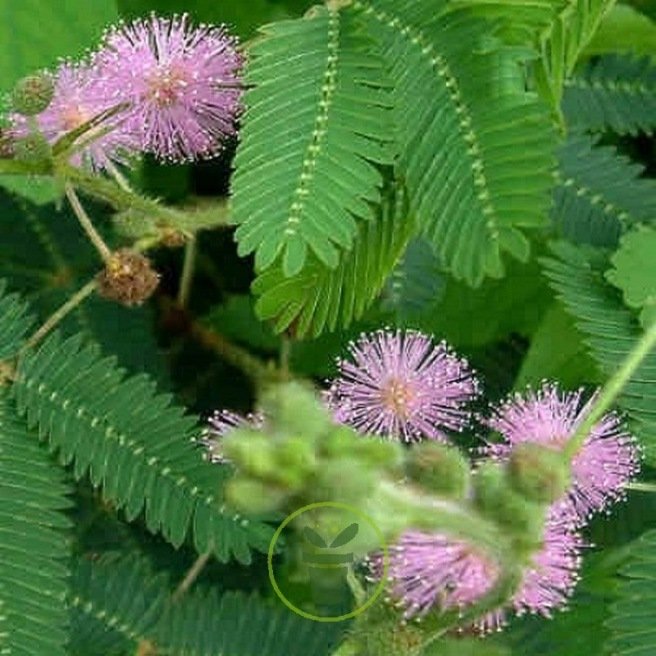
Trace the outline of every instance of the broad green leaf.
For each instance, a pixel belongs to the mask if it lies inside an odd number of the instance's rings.
[[[87,49],[94,48],[104,29],[118,20],[118,14],[114,0],[63,0],[59,3],[48,0],[3,0],[0,4],[0,92],[9,90],[20,77],[40,69],[53,67],[61,57],[75,58],[84,55]]]
[[[646,15],[625,4],[617,4],[603,19],[597,32],[585,50],[585,56],[591,56],[622,52],[627,54],[656,56],[656,23]]]
[[[600,375],[594,362],[589,356],[580,334],[571,318],[559,304],[554,304],[547,311],[532,338],[530,347],[523,361],[522,366],[515,383],[515,388],[519,390],[529,385],[537,388],[544,379],[557,380],[565,388],[575,388],[585,383],[600,382]]]
[[[646,329],[656,318],[656,229],[640,226],[622,238],[620,248],[611,258],[611,262],[614,268],[609,270],[606,274],[606,278],[623,292],[625,301],[628,306],[640,310],[640,321]]]

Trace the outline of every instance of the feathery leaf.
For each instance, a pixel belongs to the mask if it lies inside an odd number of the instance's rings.
[[[88,471],[92,484],[97,487],[102,485],[105,497],[124,510],[128,520],[135,519],[144,509],[146,525],[153,532],[161,531],[174,546],[180,546],[192,529],[196,548],[200,552],[212,550],[219,560],[226,561],[233,556],[243,563],[250,562],[252,548],[267,550],[272,531],[270,527],[255,520],[251,521],[228,511],[222,502],[220,494],[228,470],[205,461],[194,442],[197,432],[195,419],[186,415],[180,407],[172,406],[170,395],[156,395],[154,384],[144,375],[124,379],[124,371],[116,366],[113,358],[102,358],[96,345],[83,346],[80,335],[64,340],[57,333],[46,340],[36,352],[27,352],[20,361],[14,388],[20,412],[27,415],[30,426],[38,425],[40,434],[48,437],[64,463],[73,462],[75,477],[80,478]]]
[[[613,55],[608,55],[588,64],[583,70],[566,81],[563,102],[563,109],[568,125],[577,128],[596,131],[610,129],[620,134],[636,134],[642,131],[651,134],[656,128],[656,63],[648,58],[638,59]]]
[[[0,654],[64,656],[68,632],[67,585],[70,550],[66,532],[70,524],[62,511],[69,507],[68,488],[63,481],[63,475],[46,450],[27,429],[24,421],[18,418],[14,405],[8,400],[6,391],[1,391],[0,397]]]
[[[535,95],[526,91],[523,67],[526,52],[491,41],[490,26],[467,11],[449,11],[448,2],[430,0],[355,0],[352,6],[366,18],[370,31],[378,36],[381,51],[389,66],[393,83],[398,138],[401,150],[400,169],[409,193],[410,207],[422,232],[427,235],[447,268],[457,277],[477,286],[487,276],[501,277],[504,273],[501,254],[505,250],[522,260],[527,258],[530,244],[518,228],[542,226],[547,216],[553,159],[554,136],[546,110]]]
[[[351,14],[316,7],[305,19],[276,23],[262,29],[264,36],[251,47],[246,82],[256,86],[245,94],[246,112],[241,133],[241,143],[236,156],[232,190],[232,220],[239,225],[236,234],[240,255],[255,252],[256,268],[261,271],[270,267],[282,252],[282,270],[286,276],[293,276],[304,268],[310,250],[324,266],[336,268],[341,251],[350,249],[357,232],[359,219],[374,220],[373,205],[378,205],[383,178],[376,164],[391,164],[393,155],[389,143],[393,136],[392,114],[389,108],[390,99],[381,62],[371,51],[371,44],[360,31],[356,20]]]

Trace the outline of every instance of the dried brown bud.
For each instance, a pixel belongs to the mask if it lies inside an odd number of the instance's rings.
[[[166,247],[171,248],[177,248],[183,246],[187,242],[185,235],[178,231],[170,228],[166,228],[161,231],[161,244]]]
[[[139,253],[128,249],[121,249],[113,253],[104,271],[97,276],[98,292],[101,296],[128,306],[140,305],[144,302],[153,294],[159,283],[159,275],[152,269],[149,259]]]

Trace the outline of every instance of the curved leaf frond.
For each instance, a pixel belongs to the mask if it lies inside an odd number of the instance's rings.
[[[401,148],[400,167],[419,228],[429,237],[447,268],[456,276],[478,286],[486,276],[503,276],[501,252],[506,250],[522,260],[528,256],[529,244],[519,227],[533,227],[545,224],[552,181],[554,136],[548,114],[538,98],[525,90],[524,51],[497,43],[490,38],[490,25],[466,11],[448,11],[448,3],[431,0],[355,0],[352,7],[363,15],[371,32],[377,36],[393,80],[398,140]]]
[[[88,471],[93,486],[102,486],[105,497],[123,509],[128,519],[135,519],[144,509],[146,524],[151,531],[161,531],[173,545],[180,546],[192,529],[196,548],[201,552],[212,549],[219,560],[225,561],[233,556],[243,562],[250,562],[252,547],[266,551],[272,531],[268,525],[230,513],[221,501],[220,492],[228,470],[205,461],[194,442],[197,432],[195,419],[186,415],[180,407],[172,406],[170,395],[157,395],[154,384],[145,374],[124,379],[124,370],[117,367],[113,358],[102,358],[96,345],[82,346],[83,338],[79,335],[64,341],[55,333],[37,351],[26,353],[19,364],[14,388],[20,412],[27,415],[30,426],[38,426],[40,434],[48,437],[64,463],[73,463],[75,477],[80,478]]]
[[[358,219],[373,220],[383,180],[377,164],[392,164],[393,154],[390,147],[393,131],[390,96],[381,61],[371,52],[371,43],[359,30],[356,19],[350,14],[317,7],[311,15],[303,19],[276,23],[262,29],[265,35],[251,47],[247,81],[255,87],[245,94],[246,113],[244,118],[232,187],[232,221],[240,226],[235,233],[241,255],[255,252],[256,268],[261,271],[271,266],[282,252],[282,269],[286,277],[302,271],[308,257],[308,249],[325,267],[336,268],[341,251],[350,249],[356,236]]]

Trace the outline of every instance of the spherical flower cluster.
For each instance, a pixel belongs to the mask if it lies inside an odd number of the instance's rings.
[[[620,420],[615,414],[608,413],[592,429],[572,462],[573,483],[563,503],[572,506],[573,513],[582,522],[623,496],[625,486],[638,471],[639,455],[634,438],[624,429]],[[515,395],[494,409],[491,418],[487,420],[489,426],[500,433],[502,442],[489,442],[483,450],[489,455],[498,459],[506,459],[516,445],[525,442],[532,442],[558,450],[563,448],[585,417],[595,401],[596,394],[584,405],[582,390],[563,394],[555,384],[546,384],[536,392],[528,392],[525,396]]]
[[[106,169],[114,162],[127,163],[132,156],[145,152],[168,161],[184,161],[214,156],[223,148],[225,138],[235,133],[235,121],[241,109],[242,84],[239,77],[243,62],[237,50],[237,41],[220,27],[193,26],[186,15],[167,18],[152,16],[114,27],[106,33],[100,48],[83,64],[62,63],[54,73],[54,95],[49,106],[35,118],[37,127],[51,144],[72,131],[83,128],[75,141],[77,148],[72,160],[74,164],[84,163],[96,169]],[[17,113],[10,117],[13,135],[19,138],[28,135],[33,126],[21,115]]]
[[[460,431],[467,425],[471,415],[464,406],[478,394],[478,383],[466,361],[456,356],[444,342],[434,345],[430,337],[415,331],[397,331],[381,330],[372,334],[362,335],[358,341],[350,345],[350,359],[338,360],[339,376],[333,381],[327,399],[336,421],[347,424],[364,434],[373,434],[409,442],[425,438],[446,441],[446,431]]]
[[[93,58],[93,66],[104,87],[104,99],[108,106],[125,106],[122,116],[124,130],[136,138],[142,150],[167,160],[180,161],[208,157],[220,150],[225,137],[235,133],[234,120],[240,108],[241,87],[239,77],[242,59],[236,50],[236,40],[220,28],[205,26],[191,28],[187,15],[168,19],[155,17],[112,28],[105,36],[103,46]]]

